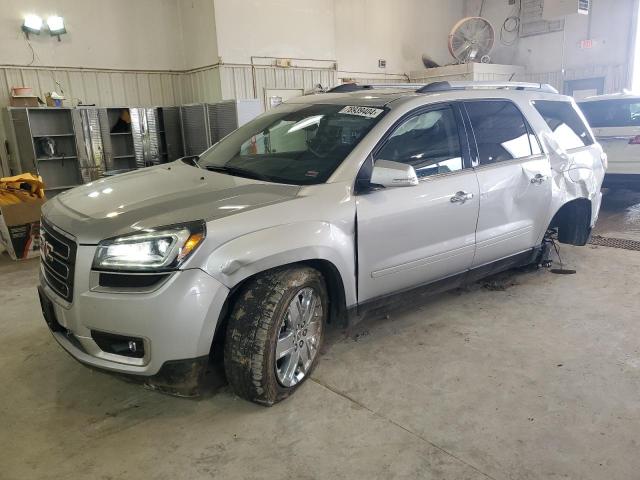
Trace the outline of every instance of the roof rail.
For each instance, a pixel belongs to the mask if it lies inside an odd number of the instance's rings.
[[[432,93],[456,90],[479,89],[503,89],[526,90],[535,90],[546,93],[558,94],[559,92],[552,86],[548,84],[537,83],[517,82],[472,81],[455,81],[453,82],[441,81],[428,84],[416,90],[417,93]]]
[[[388,84],[380,83],[370,84],[346,83],[327,90],[327,93],[346,93],[366,90],[370,90],[390,88],[394,88],[414,90],[414,91],[427,85],[423,84],[410,83]]]

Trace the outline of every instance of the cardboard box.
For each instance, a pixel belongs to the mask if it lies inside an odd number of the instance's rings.
[[[7,250],[10,256],[14,260],[22,260],[32,258],[39,256],[40,238],[40,225],[41,207],[46,201],[46,199],[35,199],[34,201],[26,203],[22,203],[0,206],[0,242]]]
[[[38,107],[39,105],[38,97],[34,96],[10,96],[10,106],[15,107]]]

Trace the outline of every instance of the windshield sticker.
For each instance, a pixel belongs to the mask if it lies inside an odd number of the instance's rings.
[[[319,174],[319,172],[318,171],[308,170],[305,175],[306,177],[310,177],[314,178],[318,176]]]
[[[379,116],[384,110],[382,109],[369,107],[355,106],[347,106],[338,112],[341,114],[354,115],[369,118],[375,118]]]

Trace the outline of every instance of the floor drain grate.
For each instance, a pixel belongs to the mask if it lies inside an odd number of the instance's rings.
[[[612,238],[594,235],[591,239],[589,243],[593,245],[603,246],[607,247],[623,249],[629,250],[640,251],[640,241],[624,239]]]

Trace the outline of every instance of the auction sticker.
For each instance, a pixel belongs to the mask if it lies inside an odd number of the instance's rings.
[[[377,108],[360,106],[347,106],[338,112],[342,114],[353,115],[369,118],[375,118],[379,116],[385,110]]]

